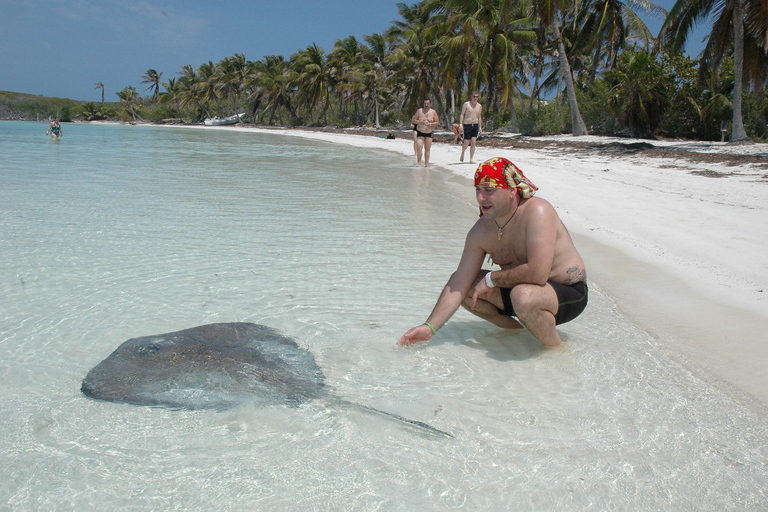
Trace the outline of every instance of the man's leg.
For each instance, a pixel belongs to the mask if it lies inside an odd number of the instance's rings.
[[[417,137],[416,144],[416,150],[417,166],[421,166],[422,154],[423,153],[424,141],[425,139],[422,137]]]
[[[501,328],[510,329],[521,331],[525,329],[518,321],[509,316],[499,313],[499,309],[503,309],[504,307],[499,288],[493,288],[491,296],[488,300],[478,299],[474,309],[472,309],[472,294],[473,286],[468,294],[463,300],[462,305],[465,309],[479,317],[488,321]],[[475,283],[475,285],[482,279],[484,279],[487,271],[481,271]]]
[[[474,157],[476,145],[477,137],[473,137],[471,138],[470,149],[470,163],[475,163],[474,161]]]
[[[561,342],[555,323],[555,315],[559,307],[557,296],[553,288],[548,284],[543,286],[528,284],[522,284],[513,288],[510,293],[513,307],[519,320],[499,313],[504,307],[499,288],[493,288],[491,295],[488,300],[478,299],[475,309],[471,308],[472,297],[470,292],[461,305],[467,310],[501,328],[522,330],[522,324],[538,339],[547,347],[557,347]],[[485,277],[485,271],[481,271],[475,284]]]
[[[463,140],[462,145],[462,149],[460,157],[460,161],[463,162],[464,160],[464,155],[467,147],[469,143],[469,140],[465,137]]]
[[[514,287],[510,293],[513,307],[519,319],[533,335],[541,341],[547,347],[554,347],[560,344],[561,340],[556,328],[555,316],[559,307],[557,295],[552,287],[548,283],[542,286],[530,284],[521,284]]]
[[[429,163],[431,144],[432,146],[432,137],[425,137],[424,140],[424,157],[425,167],[429,167]]]

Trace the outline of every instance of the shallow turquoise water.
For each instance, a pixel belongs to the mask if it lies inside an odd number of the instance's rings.
[[[529,335],[509,336],[461,311],[429,346],[407,350],[394,347],[404,330],[423,320],[456,263],[466,231],[477,216],[467,182],[436,170],[413,169],[409,158],[272,135],[206,130],[106,125],[65,125],[65,138],[51,142],[42,123],[0,122],[0,468],[0,509],[149,510],[761,510],[768,490],[768,434],[765,410],[680,359],[622,317],[595,282],[586,314],[560,330],[569,345],[563,354],[546,354]],[[339,396],[430,423],[455,435],[453,440],[436,439],[387,420],[316,401],[299,409],[246,407],[230,412],[172,411],[90,401],[79,393],[80,379],[125,339],[223,321],[254,321],[275,327],[312,352]]]

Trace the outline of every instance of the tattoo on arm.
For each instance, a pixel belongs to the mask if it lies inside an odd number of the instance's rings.
[[[578,266],[573,266],[566,271],[568,275],[566,280],[566,284],[571,285],[579,282],[586,281],[587,276],[586,269],[582,268]]]

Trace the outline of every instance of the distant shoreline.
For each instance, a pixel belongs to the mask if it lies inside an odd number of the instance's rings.
[[[732,145],[727,142],[702,141],[683,139],[640,139],[593,135],[581,137],[574,137],[568,134],[549,136],[529,136],[516,133],[492,132],[481,135],[478,144],[484,147],[508,150],[552,150],[575,151],[581,154],[603,154],[610,157],[633,156],[640,154],[644,157],[667,159],[682,159],[696,163],[722,163],[730,167],[748,164],[764,167],[768,175],[768,144],[760,143]],[[293,133],[307,133],[366,136],[380,138],[392,132],[396,138],[410,138],[412,132],[405,127],[355,127],[345,128],[329,126],[323,127],[289,127],[241,123],[229,126],[209,127],[199,123],[164,123],[112,121],[73,121],[77,123],[99,123],[178,127],[197,127],[205,129],[230,129]],[[434,144],[452,144],[453,132],[437,129],[435,133]]]

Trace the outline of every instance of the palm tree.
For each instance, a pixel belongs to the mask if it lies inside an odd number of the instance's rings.
[[[325,57],[323,49],[313,43],[304,50],[293,55],[291,59],[293,63],[292,67],[296,74],[299,98],[308,108],[311,118],[313,108],[322,102],[323,110],[324,124],[328,124],[327,119],[327,111],[330,104],[331,93],[334,87],[334,77]]]
[[[398,7],[402,20],[396,20],[386,35],[393,45],[393,51],[388,57],[388,62],[395,70],[394,80],[400,83],[404,91],[403,107],[412,112],[427,96],[432,95],[440,110],[447,116],[440,90],[439,79],[445,54],[444,48],[440,44],[441,30],[445,30],[444,16],[432,16],[433,6],[423,3],[413,7],[399,2]]]
[[[510,108],[511,120],[516,125],[516,118],[513,97],[518,91],[516,78],[521,77],[527,78],[530,74],[528,64],[524,57],[536,38],[533,21],[525,11],[530,11],[530,6],[523,2],[516,3],[495,1],[490,5],[494,8],[486,8],[483,16],[484,24],[482,52],[480,54],[481,72],[486,85],[493,118],[497,115],[499,108],[505,109]]]
[[[127,86],[121,91],[117,93],[121,103],[122,108],[121,115],[126,116],[130,114],[131,119],[134,123],[137,118],[142,121],[144,120],[141,117],[136,111],[136,105],[141,101],[141,97],[136,93],[136,89],[131,86]]]
[[[573,136],[586,135],[587,130],[578,107],[573,77],[561,31],[561,18],[568,12],[568,8],[576,6],[566,0],[534,0],[534,8],[543,26],[551,28],[555,41],[559,63],[559,75],[565,83],[571,116],[572,132]]]
[[[286,108],[293,117],[293,84],[294,78],[291,72],[289,63],[281,56],[270,55],[250,66],[248,72],[248,80],[246,88],[249,92],[251,98],[254,102],[252,109],[254,116],[262,103],[266,104],[261,117],[270,109],[270,117],[268,123],[272,124],[276,113],[282,125],[282,107]]]
[[[658,125],[664,111],[669,102],[669,91],[673,85],[663,72],[659,63],[651,53],[645,52],[625,51],[620,55],[616,68],[607,73],[606,81],[612,85],[611,95],[609,101],[613,107],[623,110],[621,117],[625,119],[630,132],[633,137],[644,138],[650,136]]]
[[[149,90],[153,91],[151,96],[155,97],[159,92],[160,80],[162,75],[162,71],[158,73],[155,69],[148,69],[142,77],[142,83],[146,83],[150,84],[145,90],[145,91]]]
[[[234,56],[225,58],[217,64],[218,84],[221,96],[226,99],[232,97],[232,107],[237,114],[240,109],[239,105],[241,96],[245,87],[247,62],[243,54],[235,54]]]
[[[385,36],[380,33],[365,36],[366,45],[363,50],[364,62],[368,67],[363,70],[367,77],[365,82],[369,92],[369,97],[372,99],[374,108],[374,124],[376,128],[380,128],[380,102],[383,98],[382,93],[386,87],[386,82],[391,73],[386,64],[386,60],[388,53],[388,47]]]
[[[725,49],[732,43],[734,64],[734,76],[732,124],[730,142],[735,143],[746,143],[751,142],[744,128],[742,112],[742,103],[744,76],[744,66],[745,24],[751,36],[755,36],[764,49],[768,47],[768,10],[765,3],[757,0],[677,0],[671,10],[661,30],[661,35],[665,44],[671,48],[679,50],[684,46],[694,26],[711,15],[715,16],[711,34],[703,53],[701,69],[705,74],[710,68],[717,69]]]
[[[103,106],[103,104],[105,100],[105,85],[101,82],[96,82],[95,86],[96,85],[95,89],[101,89],[101,102]]]
[[[329,53],[327,61],[334,79],[336,89],[339,94],[339,107],[348,105],[350,99],[354,99],[355,111],[355,120],[357,124],[362,124],[359,110],[359,94],[353,94],[353,91],[359,88],[362,69],[361,68],[364,62],[363,48],[354,36],[350,36],[344,39],[337,40],[332,51]],[[341,97],[346,94],[346,101]]]
[[[162,84],[166,91],[160,93],[158,97],[158,103],[171,103],[173,107],[176,111],[180,121],[183,122],[183,120],[180,105],[180,101],[182,93],[182,86],[181,81],[177,81],[175,78],[171,78]]]
[[[203,115],[207,117],[214,112],[218,113],[219,108],[220,96],[218,83],[217,68],[214,62],[210,61],[201,65],[195,73],[196,79],[191,91],[202,110]]]
[[[93,102],[85,102],[82,106],[82,113],[84,117],[87,121],[97,120],[103,118],[102,114],[97,103]]]
[[[589,76],[590,83],[594,83],[600,63],[605,62],[608,69],[613,69],[616,65],[619,54],[627,44],[639,42],[645,50],[650,50],[655,39],[638,12],[654,17],[665,17],[668,12],[657,4],[647,0],[632,0],[631,3],[621,0],[593,0],[584,4],[577,15],[576,24],[579,28],[579,35],[575,43],[578,48],[593,54]]]
[[[450,28],[440,41],[447,47],[446,65],[449,69],[446,74],[459,89],[465,81],[468,92],[479,89],[483,84],[487,89],[493,119],[501,108],[512,106],[512,115],[514,119],[514,105],[509,102],[516,90],[516,75],[521,74],[527,66],[519,57],[521,48],[535,39],[534,27],[526,12],[529,7],[525,1],[512,2],[504,0],[429,0],[433,6],[447,15],[446,23]]]
[[[181,75],[178,81],[180,89],[178,93],[178,98],[180,107],[185,107],[194,106],[194,110],[193,119],[200,120],[204,115],[204,109],[200,99],[197,93],[197,84],[200,79],[195,70],[190,64],[182,66],[183,67],[177,74]]]

